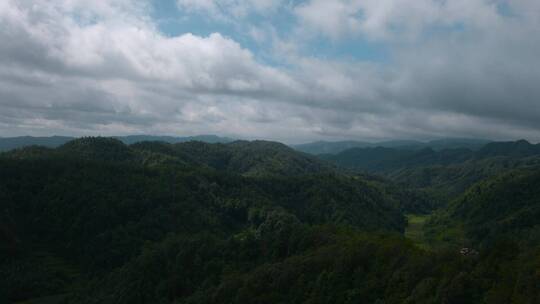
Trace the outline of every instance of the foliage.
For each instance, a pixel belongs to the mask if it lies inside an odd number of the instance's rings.
[[[462,238],[477,243],[488,244],[496,242],[502,238],[519,240],[528,246],[540,245],[540,170],[516,170],[499,175],[478,183],[472,187],[464,194],[450,204],[448,208],[439,213],[431,222],[432,229],[436,234],[436,231],[458,229],[462,231]]]
[[[432,181],[419,189],[409,189],[380,177],[336,172],[325,163],[276,143],[264,142],[234,142],[225,144],[144,142],[128,146],[114,139],[86,138],[67,143],[56,149],[34,147],[13,151],[0,156],[0,301],[15,302],[39,298],[48,303],[186,303],[310,303],[537,303],[540,298],[540,173],[536,170],[519,170],[480,182],[422,224],[429,211],[435,207]],[[532,163],[530,158],[511,159],[505,164],[499,157],[462,162],[451,185],[463,180],[463,187],[487,176]],[[458,250],[465,245],[478,249],[479,255],[463,256]],[[423,215],[409,216],[410,225],[405,238],[405,212],[417,212]],[[476,177],[467,180],[467,172]],[[446,246],[436,246],[438,240]]]
[[[505,172],[512,169],[527,168],[540,168],[540,145],[534,145],[522,140],[514,142],[498,142],[490,143],[475,151],[466,149],[446,149],[437,151],[429,148],[420,150],[376,147],[377,148],[359,148],[347,150],[335,155],[324,155],[323,158],[352,172],[365,172],[381,175],[397,184],[410,190],[419,190],[431,203],[432,209],[445,206],[448,202],[461,194],[474,184],[485,179]],[[422,210],[407,210],[416,213]]]
[[[1,253],[0,270],[3,275],[0,284],[9,300],[20,300],[64,292],[100,279],[137,258],[148,244],[158,243],[172,236],[187,236],[187,242],[194,235],[204,233],[215,239],[223,240],[233,236],[240,239],[269,239],[267,257],[280,257],[290,250],[282,241],[290,232],[290,228],[305,223],[315,225],[329,223],[348,225],[371,231],[380,230],[403,231],[405,220],[381,192],[362,181],[331,173],[292,176],[269,174],[256,177],[242,176],[226,170],[217,170],[208,165],[195,166],[191,163],[180,163],[173,159],[168,163],[154,162],[149,165],[141,159],[146,155],[113,139],[90,138],[68,143],[54,150],[32,148],[15,151],[0,157],[0,227]],[[173,145],[166,145],[164,150],[151,155],[165,157]],[[257,156],[264,162],[275,154]],[[153,148],[162,147],[158,144],[142,144]],[[304,157],[300,153],[292,158]],[[190,148],[199,144],[189,143]],[[259,166],[249,163],[246,167]]]

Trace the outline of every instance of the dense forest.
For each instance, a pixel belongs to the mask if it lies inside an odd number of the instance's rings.
[[[19,137],[0,137],[0,151],[7,151],[32,146],[40,146],[44,147],[55,148],[75,139],[74,137],[62,136],[39,137],[25,136],[21,136]],[[137,135],[130,135],[128,136],[116,136],[114,138],[119,140],[126,144],[131,144],[150,141],[158,141],[168,143],[180,143],[193,141],[197,141],[209,143],[226,143],[234,141],[233,139],[225,137],[221,137],[214,135],[203,135],[183,137],[165,136]]]
[[[509,143],[464,142],[472,146],[446,148],[449,142],[439,142],[439,148],[381,147],[354,148],[337,153],[316,156],[297,151],[280,143],[261,141],[176,142],[154,141],[136,141],[129,143],[113,138],[82,138],[68,141],[56,147],[31,146],[0,153],[0,303],[58,304],[67,303],[336,303],[540,303],[540,146],[521,141]],[[411,234],[412,221],[419,217],[426,222]]]

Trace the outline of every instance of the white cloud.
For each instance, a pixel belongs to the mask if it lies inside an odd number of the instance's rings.
[[[206,36],[187,34],[171,37],[162,34],[147,13],[149,3],[140,1],[26,0],[5,0],[0,2],[0,41],[10,43],[0,43],[0,135],[67,133],[72,134],[99,134],[144,133],[185,134],[210,133],[294,141],[327,138],[369,138],[451,136],[473,135],[500,138],[526,136],[539,141],[540,111],[537,105],[540,95],[540,63],[536,55],[540,52],[540,5],[532,0],[517,0],[509,4],[508,17],[501,13],[496,1],[466,0],[432,1],[312,0],[296,8],[300,25],[307,31],[336,39],[354,39],[358,34],[386,43],[392,52],[391,62],[383,63],[302,56],[300,48],[310,46],[309,42],[277,31],[275,27],[247,27],[254,38],[274,41],[274,59],[283,65],[265,65],[256,59],[261,50],[248,50],[230,37],[217,33]],[[221,14],[227,18],[241,18],[251,13],[264,14],[266,9],[276,9],[276,1],[183,1],[179,5],[200,12]],[[441,30],[435,35],[424,35],[431,30]]]
[[[353,1],[340,0],[336,1],[312,0],[296,7],[295,11],[302,24],[306,27],[334,39],[342,38],[343,36],[356,33],[360,30],[361,19],[358,15],[360,8],[358,4]]]
[[[180,9],[190,12],[196,12],[205,13],[214,18],[225,21],[230,21],[233,19],[243,18],[252,13],[261,14],[266,14],[274,11],[282,4],[283,0],[177,0],[177,4]]]
[[[227,95],[248,96],[252,94],[264,97],[275,91],[289,91],[294,83],[287,75],[273,68],[261,65],[255,61],[251,52],[243,48],[236,42],[217,33],[204,38],[187,33],[177,37],[167,37],[158,32],[143,16],[134,15],[122,20],[114,18],[113,9],[125,11],[123,6],[104,8],[100,5],[91,8],[97,21],[80,23],[69,11],[87,2],[66,1],[66,6],[54,5],[47,1],[20,2],[8,1],[2,5],[7,9],[0,11],[0,40],[15,42],[0,46],[2,78],[0,85],[0,107],[14,109],[22,115],[45,116],[51,119],[79,120],[83,117],[74,114],[90,112],[102,115],[98,118],[88,114],[85,119],[97,119],[96,125],[113,123],[117,120],[136,124],[145,119],[154,120],[177,120],[186,104],[197,103],[205,96],[213,94],[215,100]],[[36,79],[30,80],[28,75],[38,73],[40,79],[55,79],[38,86]]]
[[[497,24],[502,17],[498,11],[498,3],[505,0],[451,0],[447,1],[433,0],[338,0],[334,1],[316,0],[311,0],[296,7],[295,11],[303,27],[335,39],[344,38],[361,34],[371,39],[384,40],[390,40],[419,37],[423,31],[432,26],[462,26],[479,27],[486,29]]]

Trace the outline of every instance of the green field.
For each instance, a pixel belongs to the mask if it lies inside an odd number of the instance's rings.
[[[428,244],[425,242],[424,233],[424,226],[428,219],[429,219],[430,215],[418,214],[410,214],[406,215],[408,222],[405,232],[405,237],[406,237],[414,241],[415,244],[422,248],[427,249],[429,248]]]

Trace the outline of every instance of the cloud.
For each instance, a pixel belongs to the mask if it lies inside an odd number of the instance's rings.
[[[313,0],[300,5],[295,8],[295,12],[303,26],[313,31],[327,36],[334,39],[340,38],[346,35],[357,33],[360,29],[361,20],[359,14],[359,2],[341,0],[335,1]]]
[[[0,103],[1,108],[17,109],[21,116],[41,116],[45,119],[77,122],[93,118],[96,126],[120,122],[145,126],[142,122],[173,121],[193,122],[195,117],[207,118],[215,114],[211,106],[205,109],[208,113],[195,115],[188,110],[194,104],[208,104],[208,99],[217,100],[229,95],[237,96],[241,99],[253,95],[262,98],[274,91],[288,91],[293,80],[278,70],[258,64],[250,51],[244,49],[236,42],[217,33],[204,37],[187,34],[175,37],[167,37],[158,32],[144,17],[135,15],[120,21],[115,18],[114,10],[125,10],[123,6],[103,8],[99,6],[90,8],[96,22],[82,22],[70,13],[69,8],[79,7],[79,3],[68,1],[66,6],[51,4],[47,1],[29,2],[8,1],[0,16],[1,23],[0,40],[14,42],[0,46],[1,58],[5,59],[1,66]]]
[[[294,8],[299,19],[301,27],[334,39],[346,38],[351,36],[362,35],[372,40],[399,41],[421,38],[425,31],[437,27],[450,30],[463,27],[486,30],[501,22],[501,7],[508,2],[504,0],[452,0],[448,1],[432,0],[419,0],[415,1],[401,0],[338,0],[334,1],[316,0],[310,0]],[[516,0],[516,5],[510,4],[509,9],[515,9],[521,12],[528,11],[533,4],[533,0]]]
[[[211,17],[223,21],[231,21],[235,19],[243,18],[251,14],[266,14],[274,11],[282,4],[283,0],[177,0],[177,6],[182,10],[189,12],[205,13]]]
[[[150,14],[152,2],[128,0],[107,1],[60,0],[5,0],[0,3],[0,41],[10,43],[0,43],[0,136],[29,134],[47,135],[52,133],[78,135],[147,133],[187,135],[210,133],[251,138],[264,138],[294,142],[315,139],[336,139],[427,138],[447,136],[474,136],[504,139],[524,137],[540,141],[540,87],[536,84],[540,78],[540,5],[534,0],[501,0],[401,1],[341,0],[331,1],[311,0],[291,6],[292,2],[244,0],[201,1],[177,0],[177,6],[184,11],[214,17],[218,24],[225,19],[244,26],[246,36],[273,44],[269,49],[248,48],[243,37],[218,32],[204,36],[186,33],[174,36],[163,34]],[[347,56],[330,58],[316,55],[320,43],[336,47],[358,39],[383,45],[391,53],[388,62],[351,59]],[[248,17],[253,13],[261,17],[285,6],[295,19],[288,28],[251,23]],[[260,60],[261,53],[270,60]]]

